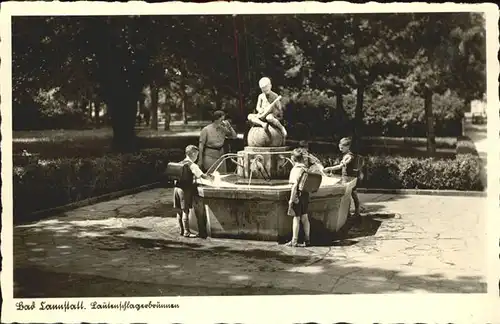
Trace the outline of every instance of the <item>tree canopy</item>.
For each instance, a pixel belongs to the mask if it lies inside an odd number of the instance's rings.
[[[362,126],[363,98],[366,91],[384,93],[411,92],[423,97],[449,90],[458,93],[466,103],[483,96],[486,86],[486,54],[484,18],[478,13],[404,13],[398,14],[347,14],[279,15],[102,16],[80,17],[68,16],[46,17],[13,17],[13,96],[16,109],[37,95],[41,89],[55,89],[68,100],[100,100],[107,105],[114,133],[114,147],[121,151],[136,149],[134,129],[137,102],[143,99],[144,87],[162,88],[178,96],[184,105],[188,105],[196,94],[207,94],[218,109],[225,99],[238,103],[234,111],[243,119],[252,107],[258,91],[257,80],[264,75],[269,76],[277,86],[297,90],[306,88],[322,90],[340,98],[346,93],[357,92],[355,135]]]

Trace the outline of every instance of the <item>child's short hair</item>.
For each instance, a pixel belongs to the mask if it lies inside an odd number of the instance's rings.
[[[341,139],[339,143],[339,144],[345,146],[349,146],[350,148],[351,144],[351,139],[347,137],[345,137]]]
[[[271,84],[271,80],[267,77],[264,77],[259,80],[259,87],[262,88],[266,86]]]
[[[299,141],[299,148],[309,149],[307,148],[309,148],[309,144],[308,141],[304,140],[300,140],[302,141]]]
[[[198,152],[199,151],[197,147],[194,145],[188,145],[185,149],[185,153],[188,154],[190,154],[194,152]]]
[[[304,162],[305,158],[304,157],[304,153],[305,153],[303,148],[297,148],[292,151],[292,153],[291,158],[293,162],[297,162],[300,163]]]

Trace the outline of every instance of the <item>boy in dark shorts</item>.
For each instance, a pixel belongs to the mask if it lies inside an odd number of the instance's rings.
[[[289,176],[289,181],[292,185],[291,193],[289,203],[288,214],[293,217],[292,234],[292,240],[285,245],[293,247],[302,246],[310,246],[310,224],[308,216],[309,192],[301,192],[298,188],[299,181],[303,173],[307,171],[307,168],[305,164],[305,151],[300,148],[293,150],[292,156],[293,166]],[[298,238],[301,222],[304,230],[304,244],[298,244]]]
[[[339,143],[339,149],[344,155],[340,163],[340,164],[330,167],[324,168],[324,173],[332,171],[342,170],[342,176],[356,177],[357,181],[355,186],[352,190],[351,196],[354,202],[355,211],[354,212],[354,217],[359,219],[360,215],[360,202],[357,193],[357,183],[359,180],[360,175],[356,161],[357,158],[355,154],[351,152],[351,138],[342,138]]]
[[[212,179],[212,177],[203,173],[197,164],[195,163],[199,154],[198,148],[193,145],[188,145],[185,150],[186,155],[185,159],[180,162],[189,164],[189,169],[193,176],[193,179],[188,181],[176,181],[175,184],[173,196],[173,207],[178,210],[177,217],[180,230],[180,235],[189,238],[195,237],[197,236],[190,232],[189,225],[189,212],[193,205],[193,198],[197,191],[196,184],[196,179]]]

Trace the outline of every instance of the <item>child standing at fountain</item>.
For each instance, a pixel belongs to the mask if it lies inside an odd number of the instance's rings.
[[[293,247],[302,246],[310,246],[310,224],[308,216],[309,193],[300,191],[298,188],[300,178],[304,175],[302,174],[307,171],[304,150],[300,148],[293,150],[292,157],[292,161],[294,164],[289,176],[289,181],[292,185],[291,193],[289,201],[289,215],[293,216],[292,235],[292,240],[285,245]],[[300,245],[298,243],[298,238],[301,222],[304,230],[304,243]]]
[[[197,236],[190,232],[189,225],[189,212],[193,205],[193,198],[196,193],[196,179],[212,179],[212,177],[202,172],[199,166],[195,163],[198,158],[199,152],[197,147],[193,145],[188,145],[185,150],[186,158],[180,162],[185,163],[189,166],[190,177],[186,180],[179,180],[175,181],[175,184],[173,196],[173,207],[178,210],[177,217],[180,230],[180,235],[186,237],[191,238]]]
[[[287,137],[287,131],[280,121],[283,114],[279,95],[271,90],[272,86],[270,78],[264,77],[259,80],[259,86],[261,89],[262,93],[258,96],[256,108],[256,114],[249,114],[248,119],[250,122],[267,130],[270,124],[276,127],[281,133],[283,137]]]
[[[299,148],[303,149],[305,156],[305,164],[307,168],[315,168],[316,170],[321,172],[323,169],[323,165],[322,165],[320,160],[312,154],[309,151],[309,142],[305,140],[301,140],[299,143],[298,148]]]
[[[324,168],[324,173],[332,171],[342,170],[342,176],[356,177],[358,179],[353,189],[351,195],[353,199],[355,209],[354,213],[354,217],[356,218],[360,217],[360,202],[357,193],[357,183],[359,180],[360,173],[356,164],[356,155],[351,152],[351,138],[342,138],[339,143],[339,149],[344,155],[340,163],[340,164],[330,167]]]

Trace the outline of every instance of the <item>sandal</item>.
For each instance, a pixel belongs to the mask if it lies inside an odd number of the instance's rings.
[[[299,246],[297,242],[291,241],[288,242],[283,245],[287,246],[292,247],[297,247]]]

